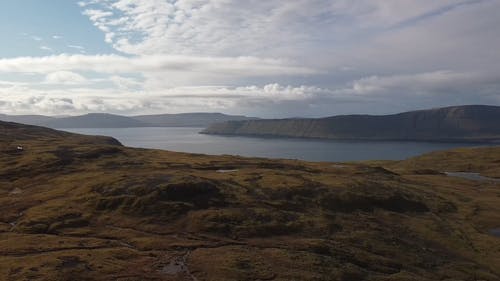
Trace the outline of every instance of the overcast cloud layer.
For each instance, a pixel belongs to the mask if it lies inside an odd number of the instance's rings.
[[[216,111],[269,117],[322,116],[350,113],[390,113],[414,109],[461,104],[500,104],[500,0],[268,0],[234,0],[87,0],[75,3],[94,26],[102,32],[102,40],[116,51],[110,54],[86,54],[83,46],[70,45],[74,53],[63,53],[46,46],[48,55],[41,57],[30,56],[0,59],[0,113],[76,114],[91,112],[109,112],[127,114],[169,113],[195,111]]]

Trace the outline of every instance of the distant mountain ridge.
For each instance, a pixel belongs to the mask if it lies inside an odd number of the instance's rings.
[[[169,114],[151,115],[147,115],[133,116],[132,118],[143,122],[149,124],[162,127],[166,126],[173,127],[206,127],[214,123],[230,121],[255,120],[259,118],[241,116],[243,115],[228,115],[220,113],[181,113],[179,114]]]
[[[235,120],[255,120],[256,118],[237,115],[228,115],[220,113],[192,113],[170,114],[153,115],[125,116],[103,113],[92,113],[79,116],[73,116],[55,117],[39,115],[10,115],[0,114],[0,121],[13,122],[31,125],[35,125],[53,128],[119,128],[142,127],[206,127],[214,123]]]
[[[213,124],[201,132],[207,134],[260,136],[273,137],[290,137],[331,139],[388,140],[431,141],[492,141],[496,142],[500,141],[500,106],[467,105],[415,111],[389,115],[345,115],[314,119],[301,118],[289,119],[267,119],[243,121],[231,121]]]
[[[148,124],[138,120],[128,117],[117,115],[102,113],[93,113],[80,116],[74,116],[62,118],[56,118],[49,121],[41,124],[40,125],[53,128],[116,128],[139,127],[146,127]]]
[[[12,115],[0,114],[0,121],[8,122],[12,122],[31,125],[38,125],[52,120],[56,118],[54,117],[39,115]]]

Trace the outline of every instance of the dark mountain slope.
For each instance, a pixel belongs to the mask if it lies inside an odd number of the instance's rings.
[[[267,120],[233,121],[215,124],[206,129],[201,133],[214,134],[241,135],[313,138],[338,139],[383,140],[447,141],[500,141],[500,107],[492,106],[473,105],[471,106],[461,106],[409,112],[391,115],[376,116],[368,115],[352,115],[336,116],[318,119],[289,119]]]

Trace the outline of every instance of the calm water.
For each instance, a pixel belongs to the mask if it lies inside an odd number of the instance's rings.
[[[64,129],[68,131],[90,135],[101,135],[112,136],[127,146],[136,147],[162,149],[174,151],[219,155],[224,154],[273,158],[281,158],[298,159],[314,161],[346,161],[382,159],[387,160],[398,160],[432,151],[468,146],[478,146],[473,144],[411,142],[341,141],[314,140],[296,139],[282,139],[218,136],[198,134],[203,128],[126,128],[96,129]]]

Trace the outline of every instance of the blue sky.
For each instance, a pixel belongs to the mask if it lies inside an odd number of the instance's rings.
[[[84,47],[86,52],[90,54],[111,53],[115,53],[114,49],[104,42],[104,35],[96,28],[91,23],[88,17],[84,16],[76,1],[60,0],[41,1],[37,0],[19,0],[15,1],[0,1],[0,33],[5,38],[10,38],[9,44],[0,44],[0,53],[2,57],[35,56],[42,56],[49,55],[53,53],[79,53],[79,49],[71,48],[67,46],[71,45]],[[43,50],[39,48],[43,46],[53,49],[53,51]]]
[[[11,114],[80,114],[90,112],[108,112],[124,114],[138,114],[197,111],[214,111],[271,117],[318,116],[352,113],[391,113],[408,110],[460,104],[500,104],[500,15],[500,0],[289,0],[248,1],[228,0],[90,0],[72,1],[6,0],[0,2],[0,32],[3,38],[0,47],[0,112]]]

